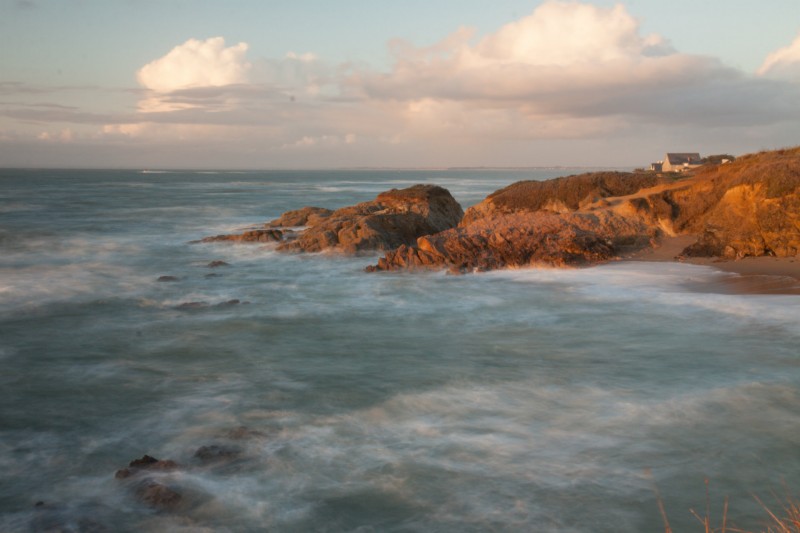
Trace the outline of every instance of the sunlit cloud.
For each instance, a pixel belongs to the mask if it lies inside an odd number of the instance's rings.
[[[796,80],[800,82],[800,33],[794,41],[787,46],[777,50],[768,55],[762,65],[757,72],[759,75],[772,78]]]
[[[388,43],[394,62],[384,69],[360,64],[330,64],[317,51],[293,50],[275,58],[253,57],[247,42],[228,46],[223,37],[186,40],[134,72],[140,88],[115,89],[128,106],[88,107],[66,97],[81,92],[76,88],[37,87],[13,82],[0,82],[0,115],[21,124],[19,132],[6,129],[0,141],[17,142],[23,137],[54,145],[87,143],[156,148],[166,153],[234,154],[267,161],[349,161],[350,156],[376,162],[378,157],[415,165],[414,157],[499,157],[534,143],[621,142],[655,135],[722,139],[783,138],[800,119],[800,38],[769,55],[757,73],[742,72],[711,57],[681,53],[663,35],[643,33],[640,22],[621,4],[607,8],[574,1],[550,0],[518,19],[482,35],[470,28],[458,28],[437,42],[423,47],[400,39]]]
[[[145,65],[137,72],[137,79],[142,86],[151,90],[164,93],[194,87],[215,87],[248,82],[247,74],[251,67],[245,56],[249,46],[243,42],[227,48],[223,37],[214,37],[204,40],[190,39],[174,48],[164,56]]]

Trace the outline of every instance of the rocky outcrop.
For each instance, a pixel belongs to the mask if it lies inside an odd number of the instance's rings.
[[[379,194],[375,200],[336,210],[330,216],[318,221],[293,239],[280,245],[277,250],[293,252],[318,252],[326,250],[333,250],[349,253],[356,253],[373,250],[391,250],[403,245],[413,244],[418,237],[440,232],[456,226],[463,216],[463,210],[446,189],[432,185],[416,185],[402,190],[395,189]]]
[[[415,246],[403,246],[386,254],[376,265],[367,268],[368,271],[407,269],[438,269],[445,268],[458,273],[535,265],[550,266],[575,266],[593,264],[614,258],[622,249],[637,249],[651,244],[659,232],[640,218],[619,216],[612,212],[559,214],[541,211],[497,215],[474,221],[470,224],[434,235],[419,238]]]
[[[494,193],[468,211],[458,228],[419,238],[415,244],[403,246],[386,254],[368,271],[424,268],[447,269],[460,272],[535,265],[566,266],[591,264],[617,258],[639,249],[655,245],[662,236],[699,235],[698,241],[684,250],[683,254],[737,258],[762,255],[795,256],[800,248],[800,147],[742,157],[732,164],[703,167],[692,177],[664,178],[655,174],[593,173],[542,182],[519,182]]]
[[[594,172],[542,181],[521,181],[492,193],[483,201],[467,210],[461,225],[468,225],[474,221],[489,216],[519,212],[549,211],[559,213],[571,212],[604,198],[630,195],[642,189],[654,186],[669,181],[654,173],[600,172]]]
[[[456,226],[464,215],[463,210],[446,189],[432,185],[416,185],[402,190],[395,189],[379,194],[375,200],[339,209],[335,211],[317,207],[308,207],[284,213],[281,217],[266,224],[264,229],[252,229],[240,234],[207,237],[197,242],[280,243],[277,249],[284,252],[316,252],[331,250],[354,254],[365,251],[394,249],[404,244],[413,244],[418,237],[439,232]],[[306,227],[299,231],[292,231],[292,227]]]
[[[307,206],[297,210],[294,210],[283,213],[279,218],[267,223],[267,227],[276,228],[299,227],[306,226],[313,226],[334,214],[332,210],[319,207],[311,207]]]

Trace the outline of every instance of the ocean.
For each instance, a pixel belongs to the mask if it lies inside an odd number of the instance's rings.
[[[565,175],[570,169],[529,170],[168,172],[113,170],[0,170],[0,531],[425,531],[657,532],[665,530],[661,504],[674,531],[703,531],[690,509],[721,524],[723,503],[729,497],[728,524],[759,529],[768,517],[755,495],[776,512],[800,476],[800,296],[703,293],[698,287],[732,274],[687,264],[626,262],[583,269],[524,269],[459,276],[442,273],[364,273],[377,256],[348,257],[332,254],[289,255],[276,253],[273,245],[188,244],[193,240],[259,224],[307,204],[335,208],[371,199],[384,190],[431,182],[446,187],[465,208],[514,181]],[[153,479],[182,495],[173,510],[153,509],[139,498],[133,481],[115,478],[115,472],[145,454],[177,462],[178,469],[154,472]]]

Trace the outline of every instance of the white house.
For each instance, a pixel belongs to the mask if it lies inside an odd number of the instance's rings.
[[[662,171],[667,172],[680,172],[698,167],[703,164],[699,153],[667,153],[662,163]]]

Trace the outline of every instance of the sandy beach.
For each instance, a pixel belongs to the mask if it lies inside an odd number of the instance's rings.
[[[800,294],[800,259],[793,257],[748,257],[737,260],[728,260],[716,258],[693,258],[679,257],[680,252],[686,247],[696,241],[697,237],[693,235],[680,235],[682,236],[664,238],[658,247],[640,251],[624,258],[628,261],[653,261],[658,262],[677,261],[706,266],[735,275],[721,277],[717,283],[692,286],[693,289],[703,292],[747,294],[785,294],[796,295]]]

